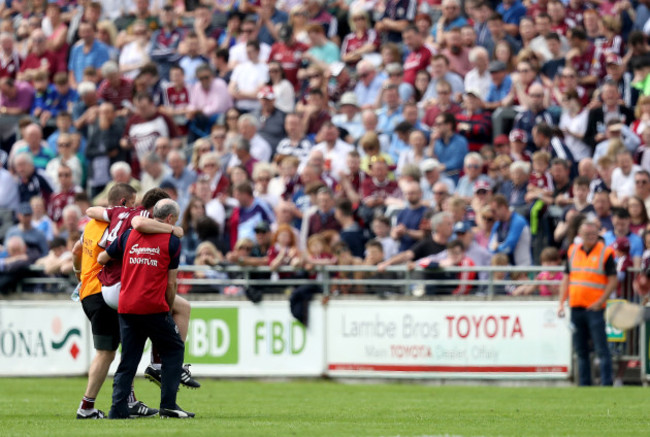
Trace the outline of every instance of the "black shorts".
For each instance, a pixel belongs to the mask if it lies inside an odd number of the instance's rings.
[[[116,351],[120,342],[120,332],[117,311],[109,307],[105,302],[100,292],[86,297],[82,301],[82,306],[85,313],[90,321],[92,330],[94,347],[98,350]]]

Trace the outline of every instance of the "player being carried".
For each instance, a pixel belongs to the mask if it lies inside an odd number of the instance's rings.
[[[134,208],[135,200],[135,189],[129,198],[120,206],[107,208],[101,207],[91,207],[86,212],[89,218],[110,223],[106,234],[106,238],[100,242],[100,246],[105,249],[116,239],[120,237],[125,231],[132,227],[141,232],[150,233],[173,233],[180,238],[183,234],[182,228],[158,222],[149,218],[156,203],[160,200],[170,198],[168,194],[160,188],[153,188],[145,193],[140,206]],[[99,273],[98,278],[102,285],[102,294],[107,304],[112,308],[117,309],[121,285],[121,277],[122,267],[120,261],[112,260]],[[172,309],[172,318],[178,327],[181,338],[185,343],[188,331],[191,307],[188,301],[180,296],[176,296]],[[162,381],[161,366],[161,360],[156,348],[152,348],[152,361],[145,371],[145,377],[160,386]],[[189,388],[199,388],[200,384],[192,377],[187,364],[185,364],[181,377],[181,384]]]
[[[100,282],[97,277],[102,268],[97,259],[103,248],[98,245],[108,232],[108,223],[96,220],[90,220],[86,225],[80,241],[76,243],[73,252],[74,269],[80,282],[79,295],[83,309],[91,324],[94,345],[96,352],[90,366],[87,385],[83,398],[77,411],[77,419],[101,419],[105,417],[104,412],[95,408],[95,400],[106,378],[109,367],[114,359],[117,348],[120,342],[120,332],[117,311],[107,305],[102,295]],[[135,190],[127,184],[116,184],[108,193],[109,205],[114,206],[125,205],[134,200]],[[157,414],[158,410],[150,408],[140,401],[136,401],[132,386],[128,407],[130,417],[149,417]],[[147,232],[147,223],[143,222],[140,231]]]

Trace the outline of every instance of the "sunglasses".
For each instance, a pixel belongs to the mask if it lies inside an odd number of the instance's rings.
[[[71,173],[60,173],[59,172],[58,177],[71,177]]]
[[[635,180],[635,183],[638,184],[644,185],[648,183],[648,181],[646,180]]]
[[[69,143],[60,143],[59,142],[58,147],[68,147],[72,145]]]
[[[488,216],[482,216],[482,219],[488,222],[493,221],[494,221],[494,217]]]

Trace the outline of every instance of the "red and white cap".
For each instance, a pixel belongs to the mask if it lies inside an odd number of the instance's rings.
[[[491,185],[488,181],[484,180],[479,180],[475,182],[473,189],[474,193],[476,193],[480,190],[485,190],[489,192],[491,189]]]
[[[510,142],[514,142],[516,141],[523,142],[527,142],[528,140],[528,136],[526,132],[524,130],[520,129],[514,129],[509,133],[509,138]]]
[[[257,98],[260,99],[274,100],[275,96],[273,90],[271,86],[266,86],[260,90],[257,95]]]
[[[614,64],[619,66],[623,65],[622,58],[618,55],[615,53],[611,53],[611,52],[606,55],[606,64]]]

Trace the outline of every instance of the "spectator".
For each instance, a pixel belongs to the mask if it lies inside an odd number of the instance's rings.
[[[265,139],[274,153],[280,141],[286,134],[284,127],[285,113],[276,108],[275,103],[276,97],[272,87],[266,86],[259,91],[257,97],[260,102],[260,109],[253,114],[260,120],[261,124],[259,131],[261,137]]]
[[[643,252],[643,242],[639,236],[631,231],[631,218],[629,212],[623,208],[614,208],[612,216],[613,230],[607,232],[603,235],[604,241],[607,246],[612,246],[618,237],[624,237],[628,239],[630,247],[630,255],[632,258],[634,266],[638,268],[641,264],[641,259]]]
[[[516,296],[529,295],[537,293],[541,296],[559,296],[559,284],[555,285],[538,285],[532,284],[530,285],[521,285],[516,288],[512,294]],[[541,254],[541,265],[544,267],[556,267],[561,265],[561,258],[557,249],[553,247],[546,247]],[[535,279],[538,281],[561,281],[564,276],[563,272],[553,271],[542,271],[536,275]]]
[[[399,253],[399,243],[390,236],[391,228],[391,222],[389,218],[385,216],[381,216],[377,215],[371,222],[371,229],[376,241],[380,242],[383,249],[383,257],[382,262],[393,257]]]
[[[440,80],[436,85],[437,100],[436,100],[435,104],[430,104],[426,107],[426,111],[422,120],[423,123],[429,127],[433,128],[434,126],[436,117],[444,112],[458,115],[462,112],[462,108],[457,103],[453,101],[452,94],[452,89],[450,84],[444,80]]]
[[[584,177],[577,177],[573,183],[573,203],[565,210],[562,221],[557,226],[554,231],[554,238],[556,242],[561,242],[566,236],[569,224],[572,218],[579,214],[586,216],[590,213],[594,215],[596,213],[593,205],[588,202],[589,188],[590,180]]]
[[[445,166],[445,174],[456,182],[459,178],[463,158],[468,153],[468,144],[465,138],[455,133],[456,127],[456,121],[454,116],[448,113],[444,113],[439,115],[436,119],[435,127],[432,132],[432,139],[434,142],[434,156]]]
[[[190,121],[190,141],[200,137],[207,136],[210,129],[220,115],[224,113],[233,106],[233,102],[229,93],[226,83],[220,78],[215,78],[211,69],[207,64],[202,64],[196,70],[196,77],[199,81],[191,86],[189,92],[189,103],[187,106],[186,118]]]
[[[515,161],[509,166],[510,176],[510,180],[504,182],[500,187],[498,194],[502,194],[509,202],[512,207],[523,213],[523,209],[527,209],[526,196],[529,182],[530,164],[522,161]]]
[[[587,126],[588,110],[583,110],[579,95],[574,91],[570,91],[565,94],[562,104],[562,112],[558,126],[564,134],[566,144],[575,159],[580,162],[584,159],[589,158],[592,154],[591,148],[583,140]]]
[[[48,162],[46,169],[46,173],[51,181],[55,181],[54,185],[57,190],[61,187],[59,185],[58,170],[63,164],[72,170],[72,178],[71,182],[75,185],[80,186],[82,179],[82,165],[80,160],[75,153],[73,138],[70,134],[65,134],[65,133],[58,136],[57,147],[59,154]]]
[[[399,157],[397,165],[397,173],[401,175],[406,166],[416,165],[419,169],[425,160],[426,160],[427,156],[425,149],[427,145],[427,139],[425,134],[419,130],[412,130],[408,136],[408,145],[409,147],[401,151]]]
[[[32,210],[30,204],[27,202],[19,205],[17,212],[18,223],[10,228],[5,235],[5,241],[4,245],[6,246],[12,237],[16,236],[21,238],[27,246],[27,252],[29,259],[34,260],[46,255],[48,251],[47,241],[45,235],[40,231],[32,226]]]
[[[404,45],[408,48],[409,53],[404,62],[404,82],[408,83],[413,86],[415,85],[415,80],[417,72],[426,69],[430,63],[432,55],[430,51],[424,44],[423,37],[414,25],[410,25],[403,30],[402,34]]]
[[[174,122],[166,115],[158,111],[157,107],[153,103],[152,97],[147,94],[137,94],[134,98],[135,110],[137,111],[129,119],[125,128],[123,137],[120,141],[120,146],[125,149],[132,150],[134,154],[132,157],[132,167],[139,168],[139,161],[143,159],[149,153],[153,151],[156,139],[161,136],[175,139],[178,135]]]
[[[464,87],[466,90],[473,89],[477,91],[478,93],[477,97],[484,101],[487,99],[492,81],[489,69],[489,56],[488,51],[483,47],[479,46],[473,48],[469,51],[468,58],[473,68],[464,76]]]
[[[49,149],[43,141],[43,136],[41,127],[36,124],[31,124],[25,128],[24,137],[26,145],[16,149],[15,153],[26,153],[31,156],[35,167],[44,171],[48,163],[55,157],[55,153]]]
[[[576,163],[571,152],[568,148],[555,133],[554,129],[549,124],[544,123],[533,126],[531,138],[537,150],[548,152],[552,158],[558,158],[571,163],[571,175],[575,174],[577,171],[575,167]]]
[[[612,180],[611,184],[612,194],[611,192],[612,203],[615,205],[621,205],[626,198],[634,195],[635,189],[635,174],[642,168],[634,163],[632,155],[628,150],[622,148],[616,155],[616,167],[613,171],[611,176]]]
[[[449,71],[449,60],[444,56],[439,54],[432,57],[431,62],[431,79],[428,88],[423,97],[425,102],[431,99],[431,103],[435,104],[438,98],[437,87],[438,82],[443,80],[450,84],[452,91],[451,99],[454,101],[459,101],[461,96],[464,91],[464,86],[463,79],[456,73]],[[448,0],[453,2],[456,0]]]
[[[89,137],[88,127],[96,122],[100,102],[97,96],[96,90],[96,86],[93,82],[85,81],[79,84],[77,89],[80,99],[73,107],[72,113],[73,121],[75,129],[81,133],[85,138]]]
[[[293,112],[295,108],[295,89],[292,83],[287,80],[281,63],[276,61],[271,61],[269,64],[269,84],[275,97],[274,106],[280,111],[287,113]]]
[[[395,225],[391,230],[391,238],[400,242],[399,251],[401,252],[409,249],[418,241],[424,238],[426,232],[420,227],[429,208],[422,204],[422,194],[420,186],[417,182],[410,182],[404,185],[404,196],[407,201],[407,206],[397,214]]]
[[[10,148],[6,145],[15,139],[16,121],[20,116],[29,114],[34,98],[34,89],[28,82],[16,81],[10,77],[4,77],[0,79],[0,114],[3,114],[0,118],[0,140],[5,151]]]
[[[460,28],[467,24],[467,20],[461,15],[460,1],[456,0],[442,0],[442,15],[435,24],[432,29],[432,35],[437,43],[440,44],[444,41],[445,34],[452,28]]]
[[[96,26],[92,23],[83,21],[79,26],[78,32],[80,40],[71,48],[68,65],[70,84],[71,88],[76,88],[79,83],[83,81],[83,72],[85,68],[91,66],[97,69],[101,68],[103,64],[109,60],[109,54],[107,46],[103,43],[96,39]]]
[[[649,220],[648,214],[643,201],[639,197],[633,196],[628,198],[626,203],[627,209],[630,214],[631,221],[630,222],[630,228],[632,232],[636,234],[641,236],[643,232],[646,228],[648,224]]]
[[[354,147],[347,143],[340,138],[340,133],[337,127],[330,121],[328,121],[323,124],[321,131],[323,141],[317,144],[313,147],[312,151],[321,152],[325,160],[325,168],[330,171],[332,176],[337,180],[342,172],[344,174],[348,171],[346,160],[347,155]]]
[[[32,208],[32,226],[42,232],[45,236],[48,242],[53,240],[57,228],[55,223],[50,218],[43,199],[35,196],[31,198],[29,203]],[[11,222],[10,226],[14,224]]]
[[[424,238],[408,250],[399,253],[393,257],[377,265],[379,271],[385,271],[386,267],[396,264],[400,264],[421,259],[427,256],[439,253],[446,249],[446,245],[449,241],[453,234],[453,221],[451,213],[445,212],[441,212],[434,215],[431,219],[431,237]]]
[[[273,235],[270,246],[267,252],[268,264],[273,272],[272,278],[289,279],[293,277],[293,273],[287,272],[274,273],[280,267],[298,267],[301,263],[301,255],[297,245],[297,239],[292,228],[288,225],[280,225]]]
[[[170,69],[179,59],[178,48],[183,36],[180,29],[176,29],[177,17],[172,5],[164,5],[160,13],[160,28],[154,31],[151,37],[151,41],[148,54],[152,61],[156,63],[160,69],[161,77],[165,79],[169,78]]]
[[[365,246],[365,257],[363,263],[366,266],[376,266],[386,259],[386,254],[384,253],[383,246],[378,240],[374,239],[367,242]],[[378,271],[373,271],[371,272],[365,272],[362,274],[360,279],[373,280],[395,280],[396,276],[394,272]],[[371,284],[363,287],[366,294],[376,294],[385,295],[388,290],[393,290],[393,287],[390,287],[383,284],[379,285]]]
[[[183,69],[186,83],[189,87],[197,83],[197,70],[200,66],[208,63],[208,60],[202,55],[200,41],[198,34],[194,31],[190,31],[185,36],[184,42],[186,49],[186,53],[178,62],[179,66]]]
[[[590,110],[587,123],[587,128],[583,140],[586,144],[593,148],[600,142],[605,139],[605,124],[611,120],[617,120],[624,124],[629,125],[634,119],[634,115],[633,110],[620,104],[620,96],[617,85],[612,81],[607,81],[600,89],[600,95],[603,105]]]
[[[239,207],[235,208],[230,219],[230,241],[233,248],[236,242],[243,238],[254,239],[256,226],[261,222],[271,223],[276,220],[272,211],[266,203],[253,197],[253,189],[249,182],[234,185],[233,194],[239,203]]]
[[[492,142],[492,124],[490,116],[481,109],[482,103],[479,93],[475,88],[469,88],[463,96],[464,109],[460,113],[456,114],[457,126],[457,131],[465,137],[469,144],[469,150],[475,152],[479,151],[483,146]]]
[[[513,265],[522,266],[531,265],[532,260],[531,253],[531,241],[530,228],[525,218],[515,212],[510,211],[508,200],[502,195],[495,195],[490,202],[490,206],[494,213],[496,222],[493,226],[490,238],[489,248],[491,253],[495,254],[502,253],[507,255]]]
[[[474,267],[474,262],[466,254],[466,250],[464,244],[459,240],[453,240],[447,244],[446,249],[438,254],[426,257],[417,261],[418,265],[423,268],[437,270],[441,268],[452,267]],[[469,294],[472,289],[472,284],[463,283],[454,288],[451,286],[435,286],[435,293],[432,293],[427,290],[427,294],[444,294],[463,295]],[[472,281],[476,279],[476,272],[472,271],[455,273],[435,272],[433,275],[443,280],[456,279],[460,281]]]
[[[108,193],[113,186],[118,183],[123,183],[131,185],[137,192],[140,192],[140,182],[136,179],[132,177],[132,171],[130,166],[125,162],[120,161],[113,163],[110,167],[110,172],[111,180],[100,193],[93,198],[93,203],[97,206],[103,206],[107,204],[108,200]]]
[[[370,24],[370,20],[367,12],[360,8],[350,10],[350,26],[352,32],[345,36],[341,45],[341,60],[346,63],[348,67],[353,68],[362,60],[364,55],[371,53],[376,52],[379,47],[380,43],[377,33],[374,29],[369,28]],[[427,61],[424,65],[428,65]]]
[[[299,88],[298,73],[302,60],[302,54],[308,50],[309,46],[301,42],[297,41],[293,34],[293,28],[287,24],[283,24],[278,31],[278,41],[274,43],[271,49],[269,57],[270,62],[276,62],[281,64],[281,74],[285,76],[288,81],[293,85],[296,92]],[[269,64],[269,73],[272,81],[274,77],[273,67]],[[292,106],[294,102],[291,102]]]
[[[280,199],[280,197],[274,194],[270,193],[268,189],[270,181],[273,175],[273,167],[268,163],[257,162],[254,166],[252,174],[252,178],[255,185],[254,196],[266,202],[270,206],[275,209]]]
[[[47,211],[48,216],[58,225],[61,225],[63,217],[63,210],[67,205],[74,204],[75,195],[83,191],[79,185],[74,181],[72,168],[64,163],[58,166],[54,179],[58,181],[56,191],[52,196],[49,203]]]
[[[364,232],[354,218],[354,214],[351,202],[347,199],[339,199],[336,203],[334,214],[334,216],[340,227],[340,237],[342,242],[344,242],[349,249],[352,255],[356,257],[363,257],[365,243],[367,239]]]
[[[36,258],[32,256],[30,260],[26,244],[20,236],[16,235],[5,240],[5,245],[7,249],[7,257],[0,259],[0,293],[6,295],[16,291],[17,284],[24,278],[30,275],[29,267]]]
[[[310,237],[323,231],[330,230],[341,231],[341,225],[337,220],[335,214],[335,204],[333,194],[328,188],[322,188],[318,190],[316,197],[317,205],[317,211],[308,218],[308,227],[307,236]]]
[[[445,33],[445,46],[447,47],[440,52],[450,61],[450,70],[455,73],[463,77],[473,68],[469,60],[469,49],[462,46],[461,32],[461,28],[453,28],[446,32]]]
[[[64,206],[62,213],[62,221],[57,231],[57,236],[67,241],[71,239],[78,240],[80,235],[80,222],[82,217],[82,213],[78,206],[74,204]]]
[[[35,74],[39,72],[46,72],[48,76],[51,80],[56,72],[65,72],[67,65],[66,63],[67,51],[64,57],[58,56],[49,50],[46,36],[42,29],[36,29],[30,34],[31,42],[31,49],[26,57],[20,65],[20,71],[16,77],[21,80],[27,80]]]
[[[362,60],[356,65],[356,69],[358,80],[354,90],[359,106],[363,109],[374,108],[378,99],[382,87],[383,81],[382,77],[377,75],[376,71],[372,63],[367,60]]]
[[[491,182],[489,177],[481,173],[484,163],[481,155],[475,152],[471,152],[464,156],[464,175],[460,178],[456,187],[455,194],[464,198],[469,201],[472,197],[474,193],[474,186],[479,181]]]
[[[264,61],[260,59],[260,44],[254,41],[246,44],[247,61],[238,64],[234,69],[228,87],[228,91],[235,101],[235,107],[241,111],[247,112],[259,109],[260,105],[257,99],[257,95],[261,87],[268,82],[269,78],[268,73],[268,66]]]
[[[276,161],[280,161],[285,157],[290,156],[294,156],[301,162],[305,162],[312,147],[311,141],[305,137],[302,124],[298,115],[294,113],[286,114],[284,125],[287,136],[279,142],[276,151]]]
[[[526,106],[528,110],[520,113],[515,117],[514,124],[514,128],[523,130],[531,138],[533,127],[540,125],[542,123],[547,123],[550,127],[554,125],[553,119],[550,113],[545,109],[544,104],[545,91],[543,86],[538,83],[534,83],[528,87],[527,94],[527,102]],[[531,67],[528,63],[527,66],[520,68],[530,71]],[[532,141],[529,141],[529,146],[532,146]]]
[[[28,153],[23,152],[17,154],[14,160],[14,166],[15,172],[18,177],[18,185],[19,201],[22,203],[30,202],[31,197],[40,196],[48,203],[53,192],[52,184],[47,177],[43,170],[35,168],[32,156]]]
[[[390,197],[400,197],[399,187],[395,181],[388,178],[388,165],[385,160],[380,156],[374,156],[370,162],[370,177],[365,179],[361,187],[363,208],[358,212],[365,222],[370,222],[373,216],[379,212],[383,213],[387,205],[386,200]]]
[[[646,210],[648,210],[650,203],[650,173],[646,170],[639,170],[635,175],[635,196],[639,197],[644,203],[646,207]]]

